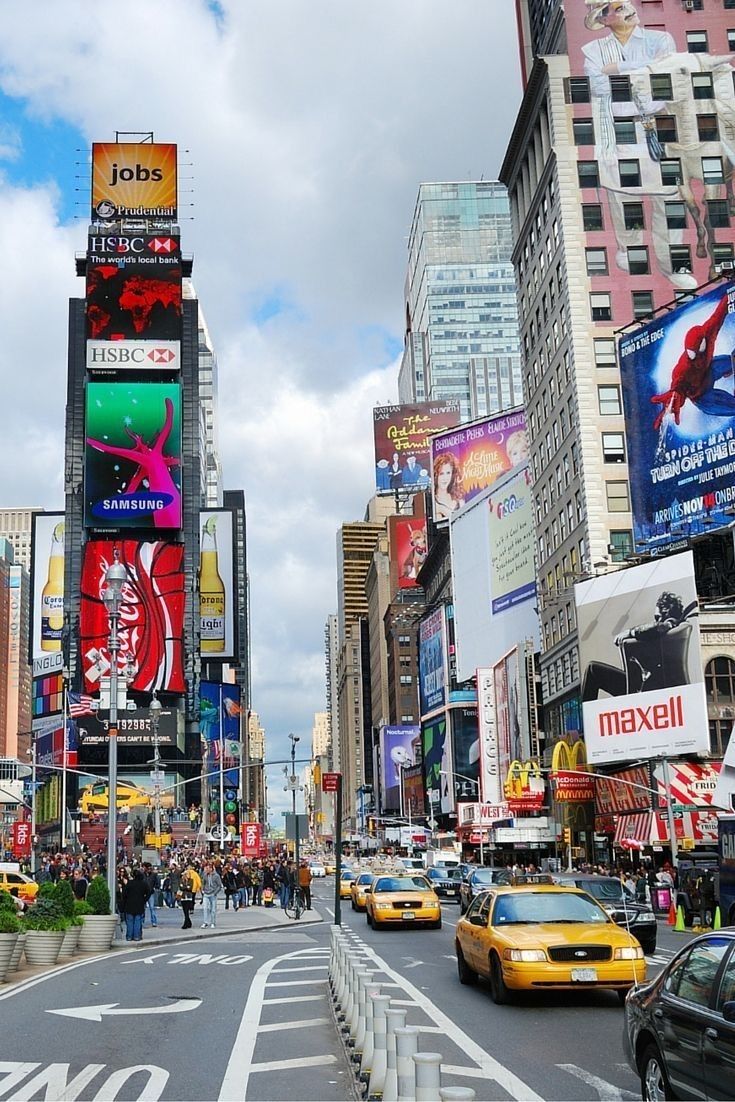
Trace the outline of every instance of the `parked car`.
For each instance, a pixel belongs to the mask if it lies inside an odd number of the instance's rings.
[[[700,937],[688,943],[650,984],[631,990],[626,1000],[623,1041],[628,1063],[640,1080],[643,1099],[735,1099],[735,929],[723,930]]]
[[[426,871],[426,876],[437,895],[455,902],[459,902],[459,894],[462,877],[459,869],[434,866]]]
[[[553,878],[556,883],[577,887],[595,898],[617,924],[626,929],[637,938],[645,953],[650,954],[655,952],[657,941],[657,924],[655,915],[650,905],[636,900],[625,888],[619,878],[575,873],[553,873]]]
[[[314,861],[309,861],[309,867],[313,878],[322,878],[326,876],[326,870],[324,865],[320,862]]]
[[[464,915],[475,896],[493,886],[499,884],[511,884],[512,874],[510,870],[502,868],[473,867],[467,876],[463,878],[460,884],[460,912]]]

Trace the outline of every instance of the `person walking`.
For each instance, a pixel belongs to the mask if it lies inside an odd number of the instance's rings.
[[[181,876],[179,892],[179,898],[184,918],[182,929],[188,929],[192,928],[191,916],[195,905],[196,897],[197,892],[201,890],[201,880],[198,874],[194,868],[189,866]]]
[[[306,909],[311,910],[311,890],[312,872],[306,861],[302,859],[298,872],[298,884],[304,896]]]
[[[262,889],[263,885],[262,878],[262,871],[256,862],[253,862],[250,872],[252,891],[252,901],[253,905],[260,905],[262,900]]]
[[[275,874],[275,878],[279,888],[280,894],[280,903],[281,909],[285,909],[290,899],[290,879],[288,867],[286,861],[282,859]]]
[[[147,903],[148,912],[150,920],[152,926],[156,927],[158,924],[156,913],[156,893],[160,888],[160,881],[158,875],[155,871],[150,863],[143,864],[143,873],[149,892]],[[144,925],[145,923],[145,914],[144,916]]]
[[[222,881],[225,893],[225,910],[229,910],[231,898],[235,912],[239,909],[240,899],[240,895],[236,872],[232,867],[228,865],[222,878]]]
[[[216,928],[216,913],[217,899],[223,888],[222,880],[210,861],[204,863],[204,872],[201,889],[202,893],[204,910],[203,915],[204,921],[201,928]]]
[[[122,908],[125,915],[127,941],[141,942],[142,938],[143,917],[149,894],[148,884],[141,870],[136,868],[131,879],[125,884],[122,894]]]

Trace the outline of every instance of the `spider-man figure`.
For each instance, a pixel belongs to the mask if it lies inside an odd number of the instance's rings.
[[[652,396],[651,403],[664,405],[654,421],[654,429],[658,430],[666,413],[670,410],[678,426],[682,407],[688,399],[705,413],[720,416],[735,416],[735,396],[714,386],[718,380],[733,374],[732,354],[715,356],[714,352],[719,333],[728,311],[727,295],[723,295],[712,315],[703,323],[691,327],[685,336],[684,349],[672,372],[671,387],[668,391]]]

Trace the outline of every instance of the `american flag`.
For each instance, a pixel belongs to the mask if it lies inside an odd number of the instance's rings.
[[[71,692],[68,693],[68,709],[70,717],[80,717],[90,715],[96,715],[99,703],[96,699],[87,694]]]

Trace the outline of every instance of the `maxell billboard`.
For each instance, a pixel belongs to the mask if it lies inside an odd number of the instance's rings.
[[[175,221],[177,217],[177,147],[172,143],[94,143],[92,150],[92,178],[91,221],[113,221],[128,218],[147,218]]]
[[[691,551],[627,569],[610,572],[575,586],[582,681],[583,720],[588,762],[592,764],[706,752],[709,747],[709,731],[700,646],[697,599]]]
[[[376,489],[380,492],[389,492],[404,489],[416,491],[430,487],[430,435],[457,426],[460,418],[459,400],[449,399],[440,401],[378,407],[373,409],[376,476]]]
[[[179,371],[181,367],[180,341],[171,340],[152,341],[146,340],[122,340],[118,341],[100,340],[87,340],[86,345],[86,369],[91,372],[144,371],[163,371],[172,372]]]
[[[729,524],[732,518],[729,512],[735,502],[735,397],[733,393],[733,349],[735,345],[735,284],[729,282],[717,286],[620,340],[619,347],[626,425],[635,544],[646,551],[698,532]]]
[[[523,409],[498,415],[433,436],[431,442],[432,498],[434,520],[447,520],[452,512],[468,502],[494,483],[503,473],[528,461],[525,414]]]

